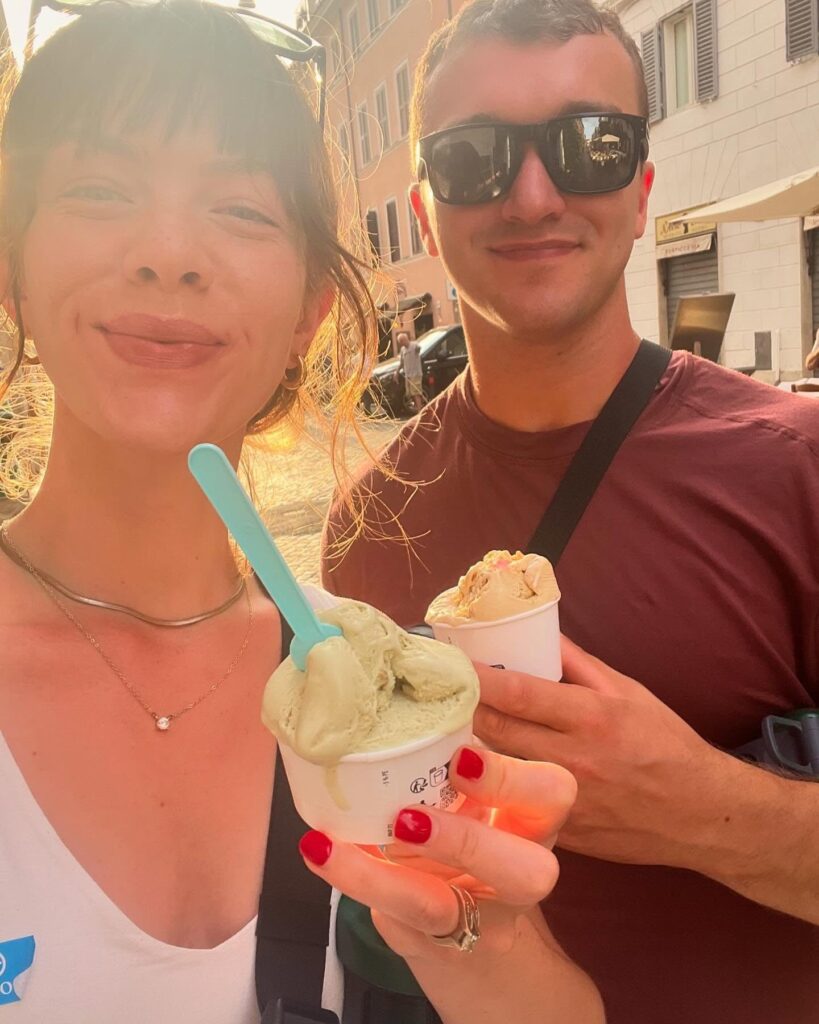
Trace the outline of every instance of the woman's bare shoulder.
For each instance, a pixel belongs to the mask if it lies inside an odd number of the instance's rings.
[[[30,623],[38,608],[38,594],[31,578],[24,573],[0,551],[0,628]]]
[[[41,663],[52,664],[58,657],[55,649],[53,627],[49,627],[46,616],[48,610],[39,587],[0,552],[0,697],[8,692],[11,680],[20,680]]]

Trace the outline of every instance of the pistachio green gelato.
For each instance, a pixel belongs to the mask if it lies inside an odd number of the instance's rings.
[[[451,733],[470,722],[479,698],[478,679],[471,662],[458,648],[405,632],[379,611],[361,602],[344,600],[331,609],[318,613],[321,620],[338,626],[344,635],[331,637],[310,649],[303,673],[288,656],[270,677],[263,696],[262,719],[267,728],[305,759],[318,764],[331,765],[347,754],[391,749],[426,736]]]

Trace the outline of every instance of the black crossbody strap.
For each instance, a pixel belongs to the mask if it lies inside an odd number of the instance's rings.
[[[551,502],[527,547],[528,551],[545,555],[554,566],[558,562],[604,475],[625,438],[647,405],[671,358],[671,351],[646,340],[642,340],[637,352],[622,378],[590,428],[567,470]]]
[[[270,1011],[279,1000],[308,1007],[320,1008],[330,921],[330,887],[306,868],[298,850],[298,840],[308,829],[296,811],[281,759],[277,752],[274,792],[256,932],[255,976],[257,1000],[262,1014],[269,1010],[265,1020],[276,1020],[278,1016]],[[282,620],[282,652],[284,657],[289,650],[292,632]]]

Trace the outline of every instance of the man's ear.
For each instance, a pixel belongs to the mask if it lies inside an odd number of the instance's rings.
[[[419,232],[428,255],[436,257],[440,255],[432,228],[432,219],[429,214],[422,195],[422,184],[414,183],[408,190],[410,203],[419,226]],[[429,202],[431,206],[433,200],[429,194]]]
[[[642,237],[645,231],[648,215],[648,201],[655,178],[656,170],[655,165],[650,162],[646,162],[641,169],[639,201],[634,239]]]
[[[290,359],[294,366],[298,356],[305,356],[321,324],[329,314],[337,298],[337,288],[333,285],[328,285],[311,293],[305,301],[301,318],[297,326],[290,352]]]

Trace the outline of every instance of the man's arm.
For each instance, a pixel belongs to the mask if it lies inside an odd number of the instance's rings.
[[[739,760],[711,746],[646,688],[563,640],[564,684],[552,684],[517,673],[480,667],[482,703],[475,718],[476,733],[494,749],[524,758],[554,761],[569,769],[579,781],[579,796],[571,817],[559,835],[562,848],[615,862],[666,865],[698,871],[754,901],[819,925],[819,784],[790,779]]]
[[[679,849],[678,864],[706,875],[754,901],[819,925],[819,784],[790,778],[716,751],[719,756],[707,799],[699,801],[693,792],[685,816],[681,817],[675,838]]]

